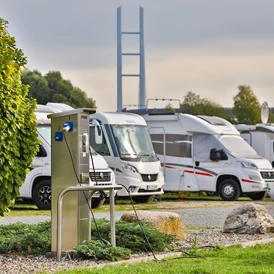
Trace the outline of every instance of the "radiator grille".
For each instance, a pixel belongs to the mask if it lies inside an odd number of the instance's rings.
[[[274,179],[274,172],[272,171],[262,171],[260,172],[263,179]]]
[[[157,180],[158,174],[141,174],[142,178],[143,181],[146,182],[153,182]]]
[[[111,172],[89,172],[89,174],[91,181],[96,182],[96,181],[99,182],[110,182],[111,180]]]

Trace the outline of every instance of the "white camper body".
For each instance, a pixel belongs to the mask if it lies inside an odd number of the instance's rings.
[[[267,188],[267,183],[274,184],[274,171],[269,161],[258,155],[255,150],[251,147],[241,138],[240,134],[232,124],[222,118],[207,116],[196,116],[188,114],[176,114],[167,115],[164,114],[156,115],[147,114],[143,116],[147,123],[155,151],[160,159],[164,170],[165,182],[164,191],[196,191],[217,192],[223,200],[235,200],[242,194],[246,194],[251,198],[255,200],[261,199],[265,196]]]
[[[274,125],[272,124],[265,124],[249,125],[239,124],[235,126],[236,128],[240,133],[242,137],[248,144],[254,148],[259,155],[269,160],[273,167],[274,165]]]
[[[35,113],[37,118],[37,125],[38,137],[41,142],[38,153],[34,158],[32,164],[24,182],[20,189],[20,198],[33,200],[39,209],[51,209],[51,120],[47,118],[47,115],[59,111],[54,108],[37,104],[37,109]],[[98,154],[93,150],[91,148],[92,154],[92,162],[90,158],[90,186],[96,183],[99,185],[111,185],[115,184],[115,174],[109,167],[107,163],[102,156]],[[105,193],[95,193],[92,198],[92,207],[95,208],[103,204],[105,196],[108,196],[109,192]]]
[[[135,202],[149,202],[154,195],[159,195],[163,194],[164,179],[160,162],[154,151],[145,120],[141,116],[131,113],[107,113],[97,112],[94,114],[90,115],[90,144],[94,150],[103,156],[108,163],[111,169],[115,172],[116,178],[116,184],[126,187],[117,191],[117,196],[128,196],[127,189]],[[99,145],[96,139],[100,136],[104,139]]]

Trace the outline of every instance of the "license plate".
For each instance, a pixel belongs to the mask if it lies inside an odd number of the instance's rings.
[[[267,189],[268,187],[269,189],[273,187],[274,186],[274,182],[267,182],[267,180],[265,185]]]
[[[158,188],[157,185],[147,185],[146,190],[156,190]]]

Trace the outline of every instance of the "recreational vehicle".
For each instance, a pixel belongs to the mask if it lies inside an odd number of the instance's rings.
[[[274,125],[272,124],[265,124],[249,125],[239,124],[235,126],[236,128],[240,133],[242,137],[248,144],[254,148],[259,155],[269,160],[273,167],[274,165]]]
[[[266,195],[267,187],[274,184],[274,170],[268,160],[261,157],[257,153],[250,145],[241,138],[240,134],[232,124],[222,118],[211,116],[196,116],[188,114],[175,113],[177,114],[163,114],[159,115],[145,114],[143,117],[147,123],[155,151],[160,159],[164,170],[165,184],[164,191],[193,191],[217,192],[223,200],[229,201],[236,200],[241,194],[247,194],[251,199],[256,200],[262,199]]]
[[[107,113],[97,112],[94,114],[90,115],[90,143],[94,150],[105,158],[111,169],[115,172],[116,178],[116,183],[125,187],[117,191],[117,196],[124,196],[128,197],[128,191],[131,195],[132,199],[136,202],[144,203],[150,201],[154,195],[159,195],[163,194],[164,179],[160,162],[153,148],[152,144],[145,120],[141,116],[130,113]]]
[[[51,120],[47,118],[47,114],[58,112],[62,110],[58,110],[54,107],[38,105],[36,111],[38,137],[41,143],[39,146],[39,150],[33,160],[32,164],[24,182],[20,189],[20,198],[33,200],[36,205],[39,209],[51,209]],[[93,161],[90,161],[90,185],[97,183],[98,184],[111,185],[115,183],[115,173],[109,168],[107,163],[102,156],[97,153],[91,148],[91,156]],[[105,199],[109,194],[100,192],[93,195],[91,203],[92,207],[95,208],[103,204]],[[104,174],[103,179],[100,174]]]

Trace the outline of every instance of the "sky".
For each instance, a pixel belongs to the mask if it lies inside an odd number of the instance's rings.
[[[9,22],[9,32],[16,40],[18,48],[22,49],[28,61],[27,68],[31,70],[39,70],[43,75],[50,71],[60,71],[64,79],[70,80],[73,85],[79,88],[96,101],[97,111],[117,111],[117,8],[122,6],[122,31],[139,31],[139,6],[143,7],[144,11],[145,71],[146,79],[146,100],[148,108],[163,107],[169,103],[176,108],[183,102],[185,94],[190,91],[226,107],[233,107],[233,98],[238,92],[238,85],[249,85],[261,104],[266,101],[269,106],[274,106],[274,0],[266,0],[161,0],[59,0],[0,0],[0,16]],[[139,92],[139,80],[135,77],[123,77],[123,107],[137,108]],[[139,59],[135,56],[124,56],[123,61],[123,73],[139,73]],[[139,52],[138,36],[123,36],[123,52]]]

